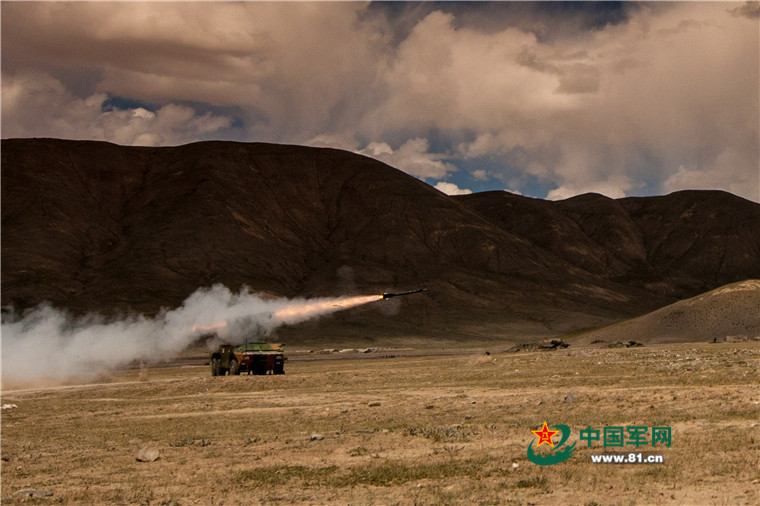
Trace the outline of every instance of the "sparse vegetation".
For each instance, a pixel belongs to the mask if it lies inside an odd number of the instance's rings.
[[[523,479],[516,482],[515,485],[516,488],[538,488],[544,490],[548,489],[548,484],[547,480],[545,476],[536,476],[527,479]]]
[[[2,411],[2,503],[11,504],[29,500],[14,494],[29,487],[52,491],[54,495],[44,501],[61,504],[157,504],[280,503],[431,504],[573,504],[708,503],[757,504],[760,499],[760,447],[760,394],[757,372],[760,361],[760,343],[677,345],[608,349],[590,348],[528,353],[494,354],[481,365],[468,356],[292,362],[287,375],[263,377],[209,377],[205,366],[113,372],[113,382],[101,385],[3,393],[3,402],[18,407]],[[605,452],[603,446],[579,442],[574,457],[554,466],[536,466],[525,454],[534,430],[544,422],[570,425],[574,441],[580,428],[619,425],[673,426],[672,446],[640,449],[643,453],[664,455],[665,464],[637,465],[594,465],[588,455]],[[135,451],[149,442],[161,452],[156,462],[136,462]],[[656,372],[673,364],[689,363],[699,360],[701,370],[672,369],[668,375]],[[134,381],[140,373],[147,381]],[[565,401],[571,391],[575,401]]]
[[[431,439],[437,442],[457,440],[466,441],[471,434],[471,431],[461,425],[455,425],[451,426],[438,426],[419,428],[414,428],[414,427],[406,429],[405,433],[411,436],[420,436]]]

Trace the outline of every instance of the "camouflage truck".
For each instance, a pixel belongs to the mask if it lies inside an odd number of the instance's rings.
[[[243,372],[250,374],[263,375],[268,373],[277,374],[284,374],[284,364],[287,359],[282,349],[283,344],[260,342],[248,343],[238,346],[226,344],[220,346],[218,350],[211,353],[210,364],[212,376],[218,376],[227,374],[238,375]]]

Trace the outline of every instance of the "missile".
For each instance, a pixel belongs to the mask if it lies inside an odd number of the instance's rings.
[[[387,292],[382,294],[382,299],[388,299],[394,297],[408,295],[416,293],[419,293],[428,290],[425,288],[420,288],[415,290],[404,292],[397,292],[399,293]]]

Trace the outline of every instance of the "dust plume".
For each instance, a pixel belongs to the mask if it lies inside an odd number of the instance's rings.
[[[176,309],[162,311],[155,317],[135,315],[114,321],[93,315],[77,318],[46,303],[21,315],[11,313],[2,321],[2,388],[93,380],[99,373],[136,361],[151,363],[171,358],[204,334],[215,333],[221,341],[239,345],[246,338],[264,338],[280,325],[296,323],[352,307],[382,299],[382,295],[307,299],[267,299],[244,288],[237,294],[222,285],[197,290]]]

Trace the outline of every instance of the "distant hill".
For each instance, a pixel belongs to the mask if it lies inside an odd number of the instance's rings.
[[[208,142],[165,148],[126,147],[100,142],[45,139],[2,140],[2,305],[26,308],[46,300],[76,312],[117,313],[131,311],[154,313],[162,307],[174,307],[197,288],[220,282],[235,290],[245,285],[262,292],[282,296],[320,296],[367,293],[427,286],[428,293],[339,313],[325,321],[303,327],[316,335],[435,335],[456,338],[491,337],[520,339],[605,324],[638,315],[727,283],[760,276],[760,205],[723,192],[683,192],[661,197],[612,200],[598,195],[584,195],[557,203],[497,191],[450,198],[413,177],[373,159],[340,150],[254,143]]]
[[[729,339],[742,340],[760,338],[760,280],[748,280],[727,285],[698,296],[672,304],[643,316],[575,337],[570,341],[577,345],[588,344],[598,341],[604,341],[608,343],[635,341],[642,343],[662,343],[708,341]]]

